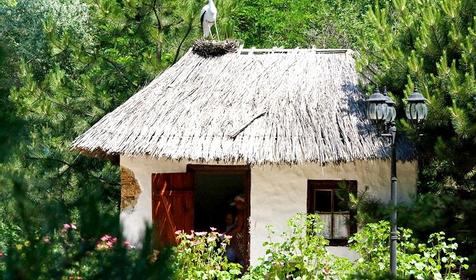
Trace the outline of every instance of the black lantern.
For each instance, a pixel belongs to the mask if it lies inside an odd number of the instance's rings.
[[[387,113],[387,98],[379,92],[378,88],[373,95],[371,95],[367,100],[367,116],[370,120],[375,121],[382,121],[386,119]]]
[[[380,128],[388,129],[388,132],[380,135],[391,138],[391,201],[393,208],[391,215],[390,242],[390,270],[392,275],[396,276],[397,266],[397,243],[398,239],[397,224],[397,163],[396,143],[397,127],[395,122],[396,114],[395,102],[386,94],[386,89],[382,95],[378,90],[367,99],[367,115],[369,119],[377,123]],[[422,94],[415,90],[408,98],[405,110],[407,118],[414,124],[418,124],[427,118],[428,110],[426,100]]]
[[[416,90],[407,98],[407,105],[405,109],[405,112],[407,117],[411,122],[415,124],[419,124],[421,122],[426,119],[428,112],[428,108],[426,104],[426,100],[421,93]]]

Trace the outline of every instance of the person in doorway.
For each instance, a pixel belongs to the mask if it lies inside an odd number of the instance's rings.
[[[232,230],[235,225],[235,216],[233,212],[232,211],[228,211],[225,216],[225,229],[224,231],[225,233],[230,231],[231,230]]]
[[[232,237],[230,245],[230,250],[233,254],[234,260],[229,260],[239,263],[244,266],[245,265],[247,244],[246,237],[247,226],[246,225],[247,221],[246,216],[246,201],[242,195],[236,195],[231,205],[234,206],[236,213],[233,226],[229,227],[231,228],[225,232],[227,235],[231,235]]]
[[[224,233],[227,234],[235,227],[235,215],[233,209],[228,209],[230,210],[226,212],[225,219],[225,228]],[[236,252],[234,248],[230,244],[226,249],[226,255],[227,259],[231,262],[238,262]]]

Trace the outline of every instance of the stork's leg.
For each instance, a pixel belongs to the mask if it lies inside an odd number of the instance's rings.
[[[209,25],[208,24],[209,33],[213,41],[214,38],[211,30],[211,26]]]
[[[218,29],[217,27],[217,23],[215,23],[215,27],[218,41],[220,41]]]
[[[208,39],[211,34],[210,29],[210,28],[209,24],[205,21],[204,21],[203,25],[202,29],[203,28],[204,39]]]

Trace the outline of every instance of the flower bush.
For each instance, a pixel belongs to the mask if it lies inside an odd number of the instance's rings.
[[[288,221],[289,230],[282,233],[276,238],[276,233],[269,227],[269,240],[262,245],[266,248],[266,253],[264,257],[260,258],[257,264],[251,268],[249,272],[243,279],[341,279],[343,274],[351,265],[350,261],[344,258],[339,258],[334,256],[327,252],[325,247],[329,243],[321,234],[323,229],[323,225],[317,215],[311,215],[299,214]]]
[[[151,246],[152,242],[145,242],[142,249],[132,250],[130,244],[111,234],[104,234],[94,238],[87,238],[80,232],[80,227],[73,223],[67,223],[49,235],[33,234],[31,238],[18,239],[7,247],[0,250],[0,271],[5,278],[20,278],[29,279],[33,275],[38,279],[64,278],[69,279],[133,279],[138,275],[161,279],[215,279],[222,280],[241,279],[245,280],[274,279],[389,279],[389,256],[388,245],[390,224],[385,221],[367,224],[350,239],[350,248],[360,254],[360,259],[352,263],[347,259],[334,256],[326,251],[327,240],[322,236],[323,225],[317,215],[300,214],[289,220],[287,231],[277,234],[269,227],[269,240],[263,244],[266,250],[266,254],[244,273],[241,265],[229,262],[225,256],[231,237],[219,233],[213,228],[208,232],[176,232],[178,245],[170,250],[164,247],[158,256]],[[457,245],[452,238],[447,238],[443,232],[431,234],[427,243],[421,244],[412,238],[412,231],[408,229],[400,229],[400,240],[398,246],[398,279],[460,279],[461,271],[468,268],[467,259],[456,254]],[[144,240],[151,240],[150,230]],[[31,272],[24,270],[29,264]]]
[[[169,259],[165,253],[161,260],[151,261],[149,257],[153,252],[152,248],[146,246],[140,250],[129,250],[133,248],[130,243],[110,234],[105,234],[98,238],[87,238],[80,232],[80,227],[73,223],[65,223],[53,232],[47,235],[42,235],[37,232],[32,233],[28,238],[2,239],[6,236],[0,236],[3,243],[0,253],[0,279],[32,279],[50,279],[54,278],[65,279],[89,279],[93,278],[122,279],[131,279],[140,273],[144,275],[170,275],[168,266],[163,264]],[[119,264],[122,269],[116,269]]]
[[[458,246],[454,238],[446,238],[444,232],[433,233],[429,237],[427,244],[421,244],[412,239],[412,230],[403,228],[399,232],[399,242],[397,248],[397,261],[398,275],[407,279],[411,276],[417,279],[460,279],[461,270],[469,268],[466,262],[467,258],[459,256],[455,252]],[[389,271],[389,251],[388,244],[390,223],[386,221],[381,221],[378,223],[372,223],[367,225],[350,239],[350,248],[358,253],[361,257],[354,266],[355,273],[371,275],[377,275],[382,271]]]
[[[269,241],[263,244],[266,249],[266,254],[249,271],[243,278],[247,280],[262,279],[389,279],[393,277],[388,274],[389,268],[389,248],[388,244],[390,224],[385,221],[368,224],[350,239],[350,248],[358,253],[362,257],[352,264],[348,259],[337,257],[327,252],[325,247],[329,243],[321,234],[323,225],[317,215],[298,214],[289,221],[289,229],[278,236],[271,229]],[[408,229],[401,229],[398,250],[398,279],[408,279],[412,276],[416,279],[460,279],[461,270],[468,268],[467,259],[456,254],[457,245],[452,238],[446,238],[443,232],[431,234],[427,244],[419,244],[412,237],[412,231]]]
[[[117,237],[115,237],[107,234],[103,236],[102,236],[98,242],[96,246],[96,249],[100,250],[104,250],[111,249],[117,242]]]
[[[217,232],[215,228],[211,228],[210,232],[192,232],[189,234],[183,231],[177,231],[176,234],[178,242],[178,246],[174,249],[174,253],[172,259],[173,270],[174,279],[186,280],[203,279],[203,280],[212,279],[224,280],[229,279],[238,279],[242,271],[241,265],[229,262],[226,257],[226,249],[230,242],[231,237]]]

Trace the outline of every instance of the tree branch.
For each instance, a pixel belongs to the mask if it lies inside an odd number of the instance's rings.
[[[191,17],[188,25],[187,30],[179,45],[177,49],[174,57],[173,64],[176,63],[180,54],[180,51],[184,42],[191,32],[193,25],[193,17]]]
[[[31,160],[36,160],[53,161],[58,162],[68,166],[70,167],[75,164],[73,163],[69,163],[63,160],[54,158],[45,158],[30,156],[26,155],[25,158]]]
[[[113,66],[120,74],[125,80],[135,87],[138,88],[139,86],[131,80],[128,77],[123,71],[122,66],[115,62],[111,60],[106,57],[101,55],[101,59],[102,58],[107,62]]]
[[[159,63],[161,62],[162,49],[160,39],[160,35],[162,31],[162,24],[160,20],[159,14],[157,8],[157,0],[154,0],[153,6],[152,8],[157,21],[157,37],[156,52],[156,56]]]

